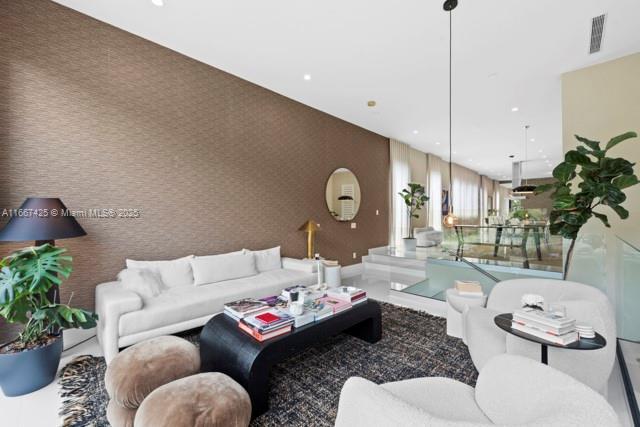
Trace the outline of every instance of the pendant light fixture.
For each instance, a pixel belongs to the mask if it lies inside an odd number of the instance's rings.
[[[443,5],[443,9],[449,13],[449,193],[448,214],[443,219],[443,225],[448,228],[454,227],[458,220],[453,211],[453,196],[452,189],[453,185],[452,166],[452,12],[458,5],[458,0],[446,0]]]
[[[525,124],[524,131],[525,142],[524,146],[525,150],[525,155],[524,162],[521,162],[521,174],[524,179],[524,183],[521,182],[518,186],[512,189],[512,193],[517,196],[525,196],[534,193],[537,187],[534,185],[528,185],[528,181],[525,176],[524,172],[526,164],[528,160],[528,152],[527,148],[528,144],[528,130],[530,126]]]

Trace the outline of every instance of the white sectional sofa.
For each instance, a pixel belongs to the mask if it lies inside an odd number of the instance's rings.
[[[202,326],[214,315],[222,311],[224,304],[238,299],[250,297],[258,298],[278,294],[286,287],[294,285],[308,285],[318,282],[315,263],[289,258],[280,258],[279,251],[274,265],[274,247],[270,255],[270,266],[265,264],[265,251],[253,252],[249,251],[206,257],[187,257],[172,261],[142,262],[127,260],[128,268],[119,274],[121,280],[101,284],[96,287],[96,310],[99,316],[97,336],[108,364],[120,349],[156,336],[175,333]],[[150,292],[131,285],[125,274],[145,269],[155,272],[159,289]],[[253,271],[244,257],[241,268],[234,264],[241,253],[255,260]],[[208,278],[216,282],[204,283]]]

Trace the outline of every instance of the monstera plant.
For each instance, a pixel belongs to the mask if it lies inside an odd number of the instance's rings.
[[[91,328],[96,326],[97,315],[88,311],[55,302],[55,296],[63,279],[68,278],[72,270],[72,258],[66,254],[66,249],[45,244],[41,246],[25,248],[14,252],[0,261],[0,316],[8,323],[23,324],[22,330],[15,340],[0,346],[0,385],[7,396],[24,394],[42,387],[50,382],[55,376],[62,349],[61,330],[71,328]]]
[[[623,220],[629,218],[629,212],[621,205],[627,198],[623,190],[638,184],[639,180],[634,171],[635,164],[623,158],[608,157],[609,151],[624,141],[637,137],[636,132],[628,132],[610,139],[603,148],[600,142],[574,135],[581,144],[577,148],[566,153],[564,161],[555,167],[553,175],[557,182],[537,187],[536,194],[552,191],[551,198],[553,202],[550,218],[550,232],[571,240],[564,267],[564,278],[566,279],[579,230],[591,217],[596,217],[607,227],[611,227],[608,217],[602,210],[608,207]]]

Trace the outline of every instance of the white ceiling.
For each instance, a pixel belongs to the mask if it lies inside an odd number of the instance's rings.
[[[60,3],[296,100],[380,134],[402,140],[423,151],[448,157],[448,16],[442,9],[442,0],[314,0],[164,0],[164,7],[154,6],[151,0],[54,0]],[[510,153],[524,159],[524,124],[530,124],[529,160],[526,177],[548,176],[551,169],[544,161],[558,162],[561,158],[561,119],[560,74],[566,72],[640,51],[640,0],[462,0],[453,14],[454,93],[453,141],[454,161],[495,178],[511,177]],[[607,12],[602,52],[588,55],[591,17]],[[378,102],[375,108],[366,107],[368,99]]]

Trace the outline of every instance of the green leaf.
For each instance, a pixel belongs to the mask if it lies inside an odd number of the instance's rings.
[[[608,218],[606,215],[595,212],[592,212],[592,214],[598,218],[607,228],[610,228],[611,226],[609,222],[608,223]]]
[[[574,135],[577,140],[583,143],[593,150],[600,150],[600,142],[598,141],[589,140],[589,139],[581,137],[577,135]]]
[[[570,195],[563,195],[556,197],[553,201],[553,208],[559,210],[566,210],[571,209],[575,207],[575,196],[568,194]]]
[[[612,182],[618,189],[622,189],[630,187],[639,183],[640,182],[637,177],[636,175],[621,175],[620,177],[614,178]]]
[[[599,177],[606,178],[611,177],[615,177],[619,175],[631,175],[634,173],[633,168],[634,164],[625,159],[621,158],[603,158],[600,163],[601,170],[598,174]]]
[[[622,220],[626,219],[629,217],[629,213],[626,209],[621,206],[610,206],[618,215]]]
[[[566,183],[571,180],[575,177],[575,173],[576,165],[565,162],[561,162],[553,171],[553,177],[562,183]]]
[[[604,203],[613,207],[622,203],[626,200],[626,196],[621,190],[616,187],[612,185],[607,185],[607,187]]]
[[[635,132],[630,131],[612,138],[607,144],[605,150],[608,150],[614,147],[620,143],[628,139],[637,137],[637,133]]]
[[[589,164],[591,161],[588,156],[579,152],[575,150],[570,150],[572,151],[568,151],[565,155],[565,162],[576,165]]]

